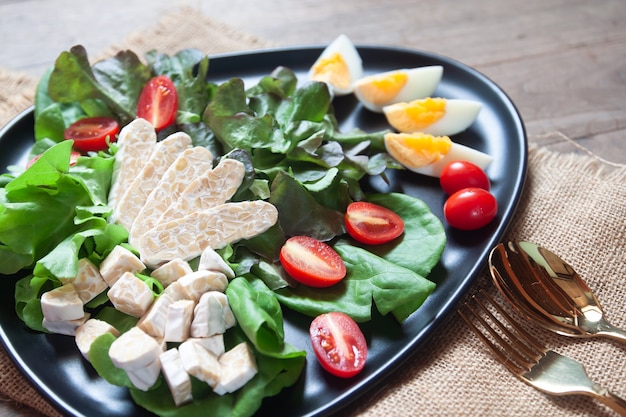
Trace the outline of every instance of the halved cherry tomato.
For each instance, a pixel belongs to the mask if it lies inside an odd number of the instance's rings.
[[[440,184],[446,194],[451,195],[460,190],[466,188],[475,187],[484,189],[490,191],[490,182],[488,177],[484,171],[478,166],[468,161],[453,161],[444,167],[440,175]]]
[[[281,249],[279,257],[282,265],[286,272],[294,279],[300,283],[314,287],[327,287],[335,284],[342,280],[346,274],[346,267],[341,258],[329,245],[316,239],[306,236],[295,236],[287,240]]]
[[[380,244],[388,242],[396,238],[402,234],[404,230],[404,223],[400,216],[391,210],[375,204],[367,202],[353,202],[347,208],[345,216],[345,221],[346,229],[350,236],[359,242],[367,244]]]
[[[346,314],[339,312],[331,312],[317,316],[311,323],[309,331],[313,349],[322,367],[333,375],[344,378],[349,378],[361,372],[364,367],[368,353],[367,344],[363,334],[354,320]]]
[[[80,119],[64,130],[64,139],[74,141],[74,149],[83,152],[104,150],[108,148],[107,138],[110,143],[115,142],[120,129],[118,122],[114,119],[109,117],[100,116],[96,117],[91,117]]]
[[[444,215],[447,222],[453,227],[463,230],[474,230],[483,227],[492,221],[497,212],[497,200],[490,192],[480,188],[465,188],[451,195],[444,204]]]
[[[69,165],[72,166],[76,164],[78,159],[81,155],[80,152],[74,151],[72,151],[70,157]],[[26,165],[26,169],[30,168],[35,162],[41,158],[42,154],[39,154],[28,161]]]
[[[144,86],[138,100],[137,117],[145,119],[153,125],[157,131],[159,131],[175,122],[178,106],[178,97],[176,89],[170,78],[164,75],[160,75],[153,78]]]

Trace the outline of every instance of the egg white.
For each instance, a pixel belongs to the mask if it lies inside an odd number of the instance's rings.
[[[493,160],[492,156],[472,148],[453,142],[449,151],[439,160],[431,164],[417,168],[409,168],[411,171],[434,177],[440,177],[442,171],[445,166],[451,162],[456,161],[468,161],[478,166],[484,170]]]
[[[354,87],[354,93],[357,98],[365,107],[371,111],[379,113],[383,111],[383,107],[392,104],[402,102],[407,102],[428,97],[432,95],[436,89],[442,77],[443,71],[443,66],[426,66],[416,68],[388,71],[374,75],[376,77],[389,75],[398,72],[403,72],[407,74],[407,82],[393,99],[387,102],[378,104],[373,103],[363,96],[359,89],[359,85],[367,82],[369,77],[362,78],[356,81]]]
[[[353,43],[346,35],[342,34],[329,44],[322,52],[309,71],[309,79],[313,79],[313,68],[320,60],[328,58],[332,56],[336,53],[340,55],[347,65],[350,76],[350,84],[348,88],[343,88],[329,84],[332,93],[336,96],[346,95],[352,93],[354,82],[363,77],[363,66],[361,57]]]
[[[422,129],[423,133],[427,133],[438,136],[442,135],[449,136],[459,133],[467,129],[476,119],[482,107],[481,103],[476,101],[463,99],[448,99],[446,102],[446,111],[443,117],[426,128]]]
[[[482,107],[481,103],[476,101],[464,99],[446,99],[445,114],[438,120],[429,125],[419,129],[420,132],[430,134],[436,136],[451,136],[461,132],[468,128],[476,119]],[[383,112],[387,113],[386,109],[393,105],[383,107]],[[414,133],[414,132],[398,129],[404,133]]]

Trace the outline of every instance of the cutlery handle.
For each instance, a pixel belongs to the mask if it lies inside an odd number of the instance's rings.
[[[605,389],[604,392],[600,392],[596,397],[596,399],[616,412],[621,416],[626,417],[626,401],[620,397]]]
[[[605,325],[600,328],[596,335],[612,339],[612,340],[620,342],[624,345],[626,345],[626,331],[616,327],[605,321]]]

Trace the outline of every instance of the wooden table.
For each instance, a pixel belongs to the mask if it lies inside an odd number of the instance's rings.
[[[90,53],[96,55],[109,45],[120,42],[131,33],[155,24],[161,16],[186,4],[233,27],[280,45],[326,44],[340,33],[346,33],[355,43],[400,46],[428,51],[451,57],[479,70],[501,86],[516,104],[525,122],[531,141],[550,146],[553,150],[583,152],[570,142],[553,135],[542,137],[545,133],[558,132],[605,159],[617,163],[626,163],[626,38],[626,2],[622,0],[462,0],[427,1],[421,0],[319,0],[315,1],[269,0],[257,2],[242,0],[181,1],[163,0],[115,0],[84,2],[68,0],[0,0],[0,67],[39,76],[54,60],[59,53],[78,43],[85,45]],[[36,416],[30,411],[0,402],[0,416],[17,415]]]
[[[187,4],[236,28],[281,45],[326,44],[340,33],[345,33],[356,43],[402,46],[438,53],[458,60],[481,71],[502,87],[516,104],[525,122],[529,136],[537,142],[550,145],[555,149],[572,150],[569,142],[550,143],[538,136],[548,132],[559,132],[611,162],[626,163],[626,142],[623,138],[626,128],[626,24],[626,2],[619,0],[529,0],[522,2],[511,0],[441,0],[436,2],[419,0],[325,0],[309,1],[274,0],[251,2],[244,0],[223,0],[175,2],[170,0],[117,0],[86,2],[67,0],[0,0],[0,66],[38,75],[52,63],[59,53],[77,43],[84,44],[93,55],[111,44],[123,40],[128,34],[152,25],[165,13]]]

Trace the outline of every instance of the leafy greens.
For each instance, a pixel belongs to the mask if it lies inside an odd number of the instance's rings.
[[[214,155],[241,160],[246,167],[246,179],[232,200],[266,199],[279,209],[279,223],[260,236],[228,246],[220,251],[238,273],[227,288],[228,299],[239,325],[226,334],[228,347],[247,340],[252,344],[259,370],[257,376],[237,393],[219,397],[198,380],[193,382],[194,398],[203,398],[181,408],[175,407],[162,376],[147,393],[134,388],[125,373],[111,364],[107,350],[116,337],[104,334],[93,343],[89,357],[98,373],[112,384],[128,387],[135,402],[158,415],[205,415],[208,406],[215,415],[251,415],[259,408],[263,398],[274,395],[297,381],[304,365],[305,352],[285,342],[281,304],[310,316],[330,311],[343,311],[359,321],[370,320],[373,308],[402,322],[415,312],[436,286],[425,278],[438,261],[446,241],[442,225],[422,201],[402,194],[366,195],[359,182],[366,174],[385,177],[384,170],[401,168],[385,151],[382,132],[341,131],[333,112],[331,95],[325,83],[313,82],[299,84],[294,72],[282,66],[247,89],[242,79],[234,78],[218,85],[209,81],[209,58],[197,50],[188,49],[171,56],[150,51],[143,62],[132,51],[123,51],[111,58],[90,65],[85,49],[78,45],[60,55],[53,68],[42,77],[36,91],[33,156],[41,154],[40,159],[20,175],[4,175],[0,184],[0,274],[12,274],[28,268],[33,272],[17,282],[15,293],[17,315],[30,327],[43,332],[40,293],[62,284],[59,279],[75,277],[79,258],[87,257],[97,266],[116,245],[127,244],[127,230],[108,221],[112,209],[106,206],[116,148],[80,159],[70,167],[71,142],[63,140],[63,130],[78,119],[91,116],[114,116],[122,126],[134,119],[140,90],[153,75],[168,75],[179,93],[179,106],[175,126],[160,133],[161,138],[177,129],[189,133],[195,146],[206,146]],[[287,237],[302,233],[331,243],[345,261],[349,274],[342,283],[322,291],[293,284],[277,261],[279,250]],[[394,209],[406,222],[403,238],[377,247],[363,247],[345,237],[343,214],[349,202],[363,199]],[[137,321],[102,304],[108,300],[105,293],[85,306],[123,332]]]

